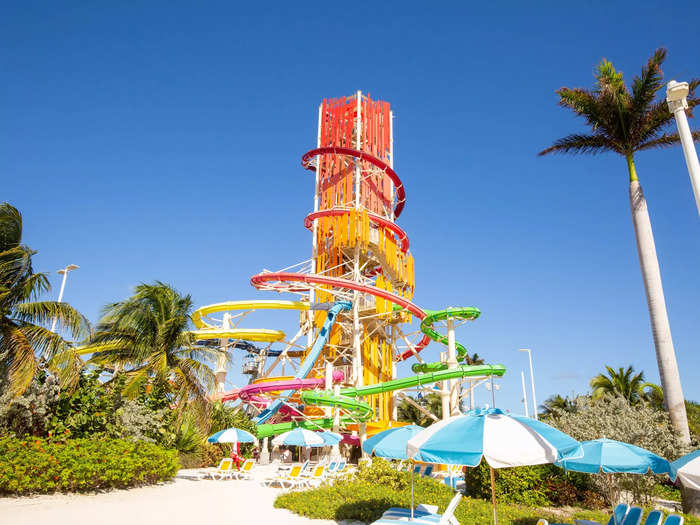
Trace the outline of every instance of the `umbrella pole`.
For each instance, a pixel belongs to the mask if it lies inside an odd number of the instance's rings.
[[[495,488],[495,476],[494,469],[490,466],[490,480],[491,484],[492,502],[493,509],[494,525],[497,525],[497,508]]]
[[[414,470],[415,472],[413,460],[411,463],[411,520],[415,519],[414,518]]]

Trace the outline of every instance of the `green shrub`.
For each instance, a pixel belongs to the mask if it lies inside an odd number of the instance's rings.
[[[0,438],[0,494],[19,494],[84,491],[112,488],[122,488],[170,480],[178,470],[177,453],[151,443],[129,441],[118,439],[70,439],[63,441],[35,438],[20,439],[7,436]]]
[[[375,459],[371,468],[360,468],[357,474],[337,480],[333,485],[324,485],[310,490],[283,493],[276,498],[274,507],[283,508],[313,519],[342,520],[353,520],[370,523],[380,518],[383,512],[390,507],[408,508],[410,504],[410,474],[393,472],[386,462]],[[608,510],[585,510],[568,507],[555,509],[520,505],[499,501],[498,506],[499,525],[535,525],[538,518],[544,518],[554,523],[572,523],[574,519],[584,519],[605,523],[608,518]],[[438,480],[415,477],[415,504],[423,503],[437,505],[440,513],[444,512],[455,492]],[[465,496],[458,506],[455,516],[460,523],[492,523],[492,509],[490,501]],[[685,515],[685,525],[700,525],[700,519]]]
[[[604,501],[593,488],[588,475],[574,473],[566,473],[560,468],[550,465],[535,466],[500,469],[495,470],[496,492],[498,501],[506,501],[525,505],[548,506],[577,506],[585,503],[589,507],[598,508],[604,506]],[[467,469],[465,480],[466,493],[475,497],[487,499],[491,498],[491,490],[489,466],[483,461],[478,467]]]

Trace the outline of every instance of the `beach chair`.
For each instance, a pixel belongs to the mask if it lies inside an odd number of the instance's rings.
[[[622,523],[622,525],[640,525],[642,516],[644,511],[639,507],[634,506],[630,508],[626,514]]]
[[[670,514],[672,515],[667,516],[664,522],[664,525],[683,525],[684,523],[684,518],[681,516],[674,514]]]
[[[316,487],[320,485],[326,478],[326,467],[323,465],[317,465],[313,470],[311,477],[306,480],[307,486],[312,487]]]
[[[644,525],[661,525],[663,518],[663,513],[658,510],[653,510],[648,513],[646,520],[645,519]]]
[[[279,475],[273,478],[269,478],[262,481],[261,484],[270,487],[278,483],[283,488],[287,487],[289,488],[306,482],[301,476],[301,471],[302,467],[299,465],[294,465],[288,474],[284,475]]]
[[[416,475],[420,475],[422,469],[422,465],[418,464],[415,464],[413,468],[413,474]]]
[[[421,475],[421,477],[432,477],[433,468],[434,468],[432,464],[427,464]]]
[[[220,463],[216,469],[202,472],[205,477],[208,476],[212,479],[221,479],[230,478],[234,470],[233,468],[234,464],[232,458],[223,458]]]
[[[328,465],[326,469],[326,475],[330,475],[334,474],[338,466],[338,462],[336,461],[331,461]]]
[[[252,479],[252,471],[256,460],[250,459],[246,459],[242,466],[241,466],[240,470],[236,471],[232,471],[232,478],[239,479],[248,479],[248,480]]]
[[[619,503],[615,508],[612,515],[606,525],[622,525],[626,515],[630,508],[628,504],[624,503]],[[602,525],[597,522],[588,520],[574,519],[574,523],[577,525]]]
[[[414,522],[435,525],[460,525],[454,514],[463,495],[457,492],[450,502],[442,515],[437,514],[437,506],[429,505],[418,505],[414,510]],[[385,511],[380,520],[373,522],[377,525],[398,525],[410,519],[411,512],[410,509],[394,507]]]
[[[330,476],[335,477],[346,474],[354,471],[348,467],[348,466],[346,461],[339,461],[337,467],[336,465],[336,469],[331,473],[328,473]]]

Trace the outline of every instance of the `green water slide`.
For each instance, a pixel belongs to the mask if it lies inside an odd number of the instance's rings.
[[[330,391],[306,391],[299,393],[303,403],[319,406],[328,406],[342,408],[349,411],[353,415],[341,418],[341,425],[369,420],[373,415],[373,411],[367,403],[361,401],[356,398],[420,386],[457,378],[487,376],[492,375],[503,376],[506,370],[503,365],[462,365],[452,368],[433,371],[362,387],[353,387],[341,389],[339,396]],[[333,418],[321,418],[309,420],[294,421],[282,423],[258,425],[258,438],[270,437],[297,428],[316,430],[320,428],[331,428],[333,424]]]

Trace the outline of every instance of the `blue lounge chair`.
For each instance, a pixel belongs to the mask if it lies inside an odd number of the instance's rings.
[[[632,507],[627,512],[621,525],[640,525],[642,516],[644,511],[639,507]]]
[[[462,497],[462,493],[457,493],[451,500],[443,514],[437,514],[435,506],[427,506],[420,505],[414,509],[414,520],[411,522],[421,523],[428,525],[460,525],[454,516],[457,507]],[[405,522],[410,519],[411,513],[410,509],[394,507],[385,511],[380,520],[376,521],[373,525],[398,525]]]
[[[649,512],[643,525],[661,525],[663,518],[663,513],[658,510],[653,510]]]
[[[619,503],[615,508],[612,515],[606,525],[622,525],[626,515],[629,510],[629,505],[624,503]],[[574,520],[576,525],[602,525],[597,522],[588,520]]]
[[[432,476],[433,466],[432,464],[427,464],[421,475],[423,477],[430,477]]]
[[[670,514],[672,515],[667,516],[664,522],[664,525],[683,525],[684,523],[684,518],[681,516],[674,514]]]

